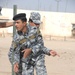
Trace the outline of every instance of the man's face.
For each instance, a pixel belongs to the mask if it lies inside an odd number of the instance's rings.
[[[36,26],[33,22],[29,22],[30,25],[32,26]]]
[[[40,24],[34,24],[38,27],[36,28],[39,28]]]
[[[18,31],[22,31],[26,24],[26,22],[22,22],[21,20],[16,20],[15,22],[15,26],[17,30]]]
[[[39,27],[40,25],[41,24],[32,23],[34,22],[29,22],[30,25],[33,26]]]

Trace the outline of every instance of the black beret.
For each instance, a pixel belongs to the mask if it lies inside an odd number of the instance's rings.
[[[26,14],[24,13],[18,13],[20,14],[16,14],[13,18],[13,20],[17,20],[22,18],[26,18]]]

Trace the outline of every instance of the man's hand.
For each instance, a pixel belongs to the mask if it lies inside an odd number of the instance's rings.
[[[50,54],[53,56],[57,56],[55,55],[59,56],[56,51],[52,50],[51,49]]]
[[[23,57],[26,58],[31,54],[32,50],[29,48],[24,50],[21,52],[25,52],[24,53]]]
[[[19,72],[19,67],[18,63],[15,63],[14,66],[14,71],[15,73]]]

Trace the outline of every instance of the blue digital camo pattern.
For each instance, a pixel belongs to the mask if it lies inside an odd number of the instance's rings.
[[[46,74],[46,68],[45,68],[45,64],[44,64],[44,54],[41,53],[40,55],[37,55],[39,51],[41,51],[42,47],[43,47],[43,41],[41,36],[40,33],[37,33],[37,28],[36,27],[31,27],[31,31],[28,31],[26,34],[22,34],[21,32],[20,35],[17,32],[13,40],[13,42],[10,48],[10,50],[8,55],[9,56],[9,59],[12,64],[12,53],[14,51],[14,61],[13,62],[14,65],[17,62],[20,63],[20,54],[19,51],[18,51],[19,49],[17,49],[17,51],[16,51],[16,47],[17,47],[19,41],[26,37],[27,38],[27,41],[23,43],[27,46],[32,48],[32,51],[34,53],[33,61],[34,60],[36,65],[35,66],[36,68],[37,75],[48,75]],[[31,67],[34,67],[33,65],[29,65],[30,64],[22,63],[22,75],[34,75],[32,74],[33,72],[32,71],[33,69],[31,69]],[[33,35],[37,36],[34,38]],[[38,71],[40,71],[39,74],[38,74]],[[35,56],[36,54],[38,57]],[[29,37],[30,37],[30,40],[29,40]],[[32,46],[32,44],[35,44]],[[24,67],[24,64],[26,67]],[[18,75],[21,73],[18,73]],[[29,69],[27,69],[29,67]],[[15,43],[15,42],[17,42]],[[34,59],[34,58],[36,58]],[[25,68],[27,68],[25,69]],[[41,68],[39,69],[39,68]],[[41,56],[40,56],[41,55]],[[43,61],[43,62],[42,61]],[[38,65],[39,64],[39,65]],[[24,67],[24,68],[23,67]],[[44,73],[44,74],[43,74]]]
[[[41,17],[39,13],[37,12],[31,12],[30,15],[30,20],[31,18],[33,22],[37,24],[40,24],[41,22]]]

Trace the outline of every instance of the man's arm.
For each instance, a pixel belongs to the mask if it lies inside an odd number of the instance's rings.
[[[16,44],[12,42],[12,44],[9,51],[8,55],[10,63],[15,66],[13,67],[15,68],[13,68],[15,73],[19,71],[18,67],[19,69],[19,53],[16,53],[15,48],[16,48]]]
[[[51,49],[48,49],[48,48],[44,46],[42,49],[43,53],[50,56],[50,53]]]
[[[55,55],[60,56],[57,52],[51,49],[49,49],[45,47],[42,48],[44,49],[42,49],[45,55],[46,54],[50,56],[50,55],[53,56],[57,56]]]
[[[13,26],[13,22],[3,22],[1,23],[0,24],[0,28],[4,28],[8,27]]]
[[[16,43],[14,42],[12,42],[8,55],[10,63],[13,64],[11,63],[16,64],[14,63],[19,62],[19,53],[18,53],[15,51],[16,47]]]
[[[34,45],[33,44],[31,49],[34,54],[36,54],[41,50],[44,54],[51,55],[52,55],[53,51],[56,55],[56,52],[54,50],[50,49],[48,49],[48,48],[44,46],[44,44],[41,32],[40,32],[39,28],[37,28],[35,29],[37,30],[33,29],[33,32],[37,32],[35,34],[36,38],[35,36],[36,42]]]
[[[36,42],[34,45],[33,44],[31,49],[34,54],[36,54],[41,50],[44,54],[51,55],[52,55],[52,56],[56,54],[56,52],[54,50],[50,49],[48,49],[48,48],[44,46],[44,44],[43,40],[42,35],[39,29],[37,27],[36,31],[34,28],[33,31],[37,33],[35,33],[36,38],[35,36]]]
[[[13,63],[14,65],[17,61],[19,64],[20,59],[19,61],[20,56],[19,58],[20,54],[19,56],[19,51],[17,50],[18,48],[16,47],[18,47],[16,42],[17,36],[18,35],[15,35],[12,42],[10,49],[8,53],[8,57],[11,64]]]

